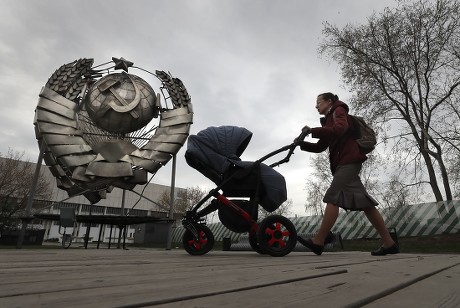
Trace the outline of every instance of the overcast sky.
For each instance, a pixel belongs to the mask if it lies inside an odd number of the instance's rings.
[[[0,151],[3,155],[11,148],[25,153],[25,157],[35,162],[39,153],[33,126],[34,112],[40,90],[54,71],[62,65],[80,58],[93,58],[95,65],[110,61],[112,57],[122,57],[149,71],[164,70],[181,79],[191,96],[195,114],[191,134],[210,126],[233,125],[244,127],[253,132],[253,138],[241,159],[251,161],[292,142],[303,125],[318,126],[320,118],[314,107],[317,94],[328,91],[335,92],[345,103],[350,95],[343,86],[337,66],[329,59],[319,57],[317,49],[322,37],[323,22],[327,21],[341,27],[349,23],[363,23],[374,11],[381,12],[387,6],[394,7],[397,1],[347,0],[147,0],[143,1],[51,0],[29,1],[3,0],[0,13]],[[276,168],[286,179],[289,197],[293,202],[292,214],[305,215],[304,205],[306,197],[305,182],[311,172],[308,166],[311,154],[298,150],[289,163]],[[185,147],[178,153],[176,183],[180,187],[200,186],[209,190],[216,185],[185,163]],[[170,185],[171,163],[158,172],[152,182]]]

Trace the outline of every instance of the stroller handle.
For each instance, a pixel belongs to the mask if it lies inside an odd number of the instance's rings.
[[[268,154],[257,161],[257,162],[261,162],[279,153],[289,150],[289,151],[285,158],[284,158],[277,162],[271,164],[270,167],[276,167],[284,163],[285,163],[289,162],[290,158],[294,153],[295,148],[299,145],[298,143],[299,141],[303,141],[309,133],[309,131],[304,129],[299,136],[294,139],[298,142],[293,142],[292,144],[285,146],[279,149]]]

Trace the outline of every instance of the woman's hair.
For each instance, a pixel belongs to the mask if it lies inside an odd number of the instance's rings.
[[[338,96],[330,92],[326,92],[326,93],[319,94],[318,97],[320,97],[326,100],[331,100],[333,102],[337,101],[338,100],[339,100]]]

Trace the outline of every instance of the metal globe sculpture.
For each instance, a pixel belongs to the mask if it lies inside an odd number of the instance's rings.
[[[157,103],[156,95],[154,91],[148,83],[138,76],[125,73],[114,73],[106,76],[98,80],[89,90],[85,100],[86,109],[90,117],[96,125],[110,132],[121,133],[127,133],[135,131],[145,126],[154,118],[158,117],[160,107]]]
[[[133,63],[122,58],[112,58],[112,61],[93,67],[93,59],[80,59],[61,66],[49,79],[40,93],[34,121],[36,136],[46,164],[57,180],[57,185],[71,196],[83,194],[92,204],[96,203],[114,188],[132,189],[137,185],[147,184],[147,173],[154,174],[178,152],[187,139],[193,119],[193,111],[190,97],[181,80],[161,71],[150,72],[141,68],[135,67]],[[148,82],[136,75],[128,74],[128,68],[136,69],[156,78],[160,83],[160,94],[156,94]],[[120,74],[117,70],[124,70]]]

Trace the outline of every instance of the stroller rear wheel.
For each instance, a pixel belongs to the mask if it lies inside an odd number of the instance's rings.
[[[283,216],[279,215],[271,215],[262,220],[259,226],[259,230],[257,234],[260,249],[272,256],[279,257],[289,254],[295,247],[297,240],[297,233],[295,227],[290,220]]]
[[[213,247],[215,240],[211,230],[206,226],[202,224],[197,224],[193,226],[196,228],[198,234],[198,238],[195,238],[193,232],[187,229],[183,236],[182,243],[185,250],[191,255],[203,255],[209,252]]]

